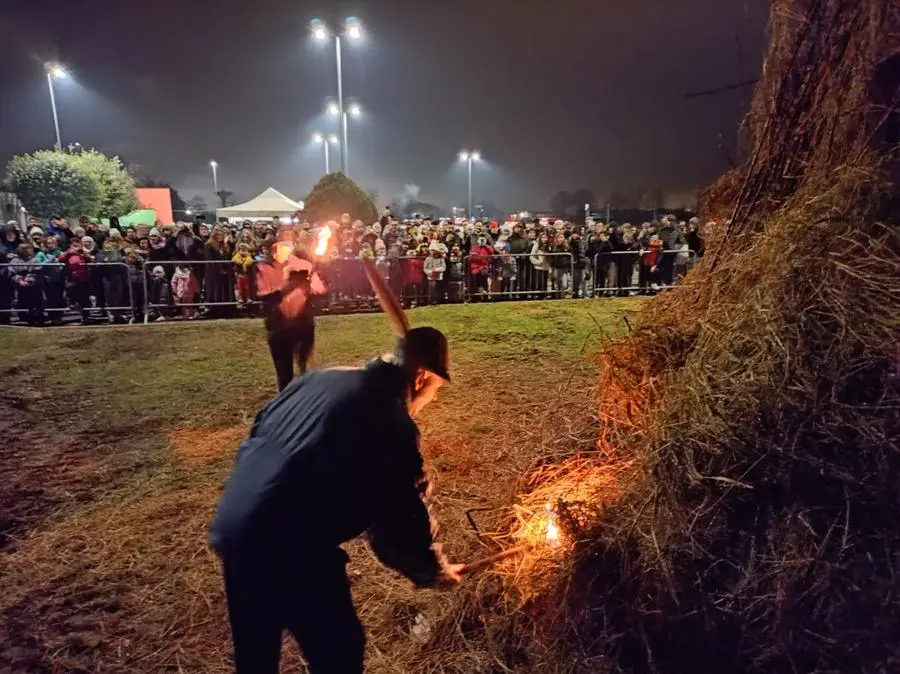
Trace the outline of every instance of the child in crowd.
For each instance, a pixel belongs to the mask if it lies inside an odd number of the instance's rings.
[[[155,305],[155,308],[150,310],[156,322],[161,322],[171,315],[170,307],[172,303],[172,296],[169,283],[166,277],[166,273],[162,266],[158,265],[152,269],[148,286],[148,295],[149,304]]]
[[[197,316],[197,311],[196,307],[190,305],[194,304],[199,291],[199,284],[189,265],[177,265],[172,278],[171,285],[172,293],[176,303],[181,306],[182,315],[184,319],[193,320]]]
[[[65,266],[65,284],[66,294],[70,303],[78,307],[81,313],[81,323],[87,322],[90,305],[90,270],[86,265],[93,261],[93,257],[84,250],[81,238],[74,237],[70,240],[68,249],[58,258]]]
[[[487,283],[490,267],[490,260],[494,250],[488,246],[486,237],[482,235],[476,238],[475,245],[472,244],[469,255],[469,292],[473,295],[484,295],[487,291]]]
[[[389,284],[390,282],[390,274],[391,266],[387,256],[387,250],[384,243],[381,239],[377,239],[375,245],[375,261],[376,267],[384,281]]]
[[[123,261],[127,266],[127,272],[130,294],[129,298],[134,311],[128,322],[136,322],[139,318],[142,319],[145,308],[144,279],[143,259],[138,249],[131,246],[128,246],[123,249]]]
[[[251,289],[250,275],[254,263],[254,259],[250,251],[250,244],[242,241],[238,246],[237,251],[232,258],[232,262],[234,266],[235,278],[235,295],[239,305],[244,306],[251,301]]]
[[[495,251],[496,257],[493,258],[496,270],[496,277],[495,275],[496,286],[494,291],[504,295],[504,299],[508,299],[509,294],[512,292],[517,273],[517,267],[515,259],[511,257],[509,244],[501,240],[495,246]]]
[[[444,286],[443,281],[446,270],[446,261],[442,252],[439,248],[433,247],[430,251],[430,255],[424,261],[424,273],[428,281],[428,291],[429,299],[432,304],[443,302],[443,292]]]
[[[402,262],[403,264],[403,287],[402,298],[413,307],[421,300],[421,289],[424,279],[424,259],[418,256],[416,248],[412,245],[406,250],[406,255]]]
[[[453,244],[448,255],[446,276],[448,277],[448,299],[451,303],[460,301],[463,295],[463,285],[465,277],[465,266],[461,249],[459,244]]]
[[[58,237],[51,235],[44,237],[44,249],[36,253],[36,259],[42,266],[42,272],[44,281],[43,285],[47,312],[53,324],[62,324],[66,303],[64,294],[65,288],[64,267],[60,261],[61,251],[58,244]]]
[[[663,244],[661,239],[657,234],[653,234],[649,237],[648,248],[643,251],[641,257],[641,262],[644,273],[642,279],[641,286],[643,294],[655,294],[655,291],[659,288],[658,284],[660,276],[659,270],[660,268]],[[651,290],[646,289],[649,286]]]
[[[31,326],[43,325],[44,319],[43,277],[39,262],[36,258],[34,244],[27,242],[20,244],[10,264],[10,272],[12,280],[18,291],[18,305],[20,310],[19,317],[27,322]]]

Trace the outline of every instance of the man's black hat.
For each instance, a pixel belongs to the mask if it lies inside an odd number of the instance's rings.
[[[446,381],[450,383],[448,344],[446,337],[437,329],[430,327],[418,327],[408,331],[402,341],[403,350],[407,357],[415,359],[425,369],[437,375]]]

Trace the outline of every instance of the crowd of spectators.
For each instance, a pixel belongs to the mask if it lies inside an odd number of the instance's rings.
[[[639,226],[588,221],[583,224],[537,220],[511,223],[434,220],[427,218],[400,222],[386,208],[378,222],[367,224],[344,215],[339,222],[308,223],[297,217],[290,219],[296,247],[312,255],[319,231],[327,225],[332,234],[328,248],[316,259],[328,286],[328,306],[349,311],[374,305],[360,260],[371,259],[406,306],[450,302],[648,294],[675,283],[704,250],[696,219],[678,223],[671,215]],[[32,325],[63,322],[67,310],[74,310],[83,322],[143,320],[164,320],[178,316],[187,319],[252,314],[255,309],[254,263],[270,258],[275,234],[283,220],[208,224],[203,221],[138,227],[98,224],[83,216],[74,226],[64,217],[53,217],[45,227],[33,217],[24,233],[14,220],[3,227],[0,246],[0,322],[9,323],[13,315]]]

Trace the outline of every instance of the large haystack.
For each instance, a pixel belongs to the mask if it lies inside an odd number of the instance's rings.
[[[773,0],[770,49],[745,130],[754,143],[743,164],[706,191],[706,213],[721,224],[707,235],[707,255],[682,286],[648,304],[627,339],[602,348],[597,447],[550,468],[542,465],[527,483],[516,509],[538,519],[534,528],[517,521],[510,528],[540,539],[542,504],[558,497],[557,512],[564,516],[571,487],[587,476],[616,476],[592,498],[593,510],[579,502],[576,519],[559,517],[566,549],[550,552],[538,546],[498,579],[483,579],[441,629],[422,671],[663,674],[812,673],[886,674],[900,671],[900,153],[900,3],[895,0]]]
[[[894,0],[774,0],[771,45],[747,125],[755,143],[744,164],[708,192],[707,208],[732,220],[714,233],[708,255],[682,288],[657,300],[644,312],[629,338],[604,349],[600,441],[637,466],[632,489],[579,544],[576,567],[562,585],[571,620],[570,641],[616,670],[632,672],[900,672],[900,258],[897,142],[900,138],[900,4]]]

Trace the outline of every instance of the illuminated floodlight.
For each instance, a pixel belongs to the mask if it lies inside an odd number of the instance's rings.
[[[317,144],[320,144],[325,141],[321,133],[314,133],[312,136],[312,141]]]
[[[340,112],[340,108],[338,107],[337,103],[333,102],[329,102],[326,107],[327,113],[333,116],[337,116]]]
[[[358,40],[362,39],[363,35],[362,27],[359,22],[355,17],[348,17],[346,24],[348,37],[353,40]]]
[[[327,28],[324,23],[317,19],[314,19],[311,24],[313,37],[319,41],[325,41],[329,36],[329,32]]]
[[[468,161],[470,157],[469,153],[467,151],[463,151],[459,153],[459,157],[460,161]]]
[[[472,157],[473,161],[479,161],[481,158],[480,152],[477,151],[473,152]]]
[[[354,117],[358,117],[362,115],[362,110],[361,106],[357,103],[352,103],[348,110],[349,114]]]
[[[59,64],[48,64],[47,69],[48,73],[53,77],[57,79],[66,79],[68,75],[67,71]]]
[[[336,134],[331,134],[328,139],[331,144],[339,144],[339,140]]]

